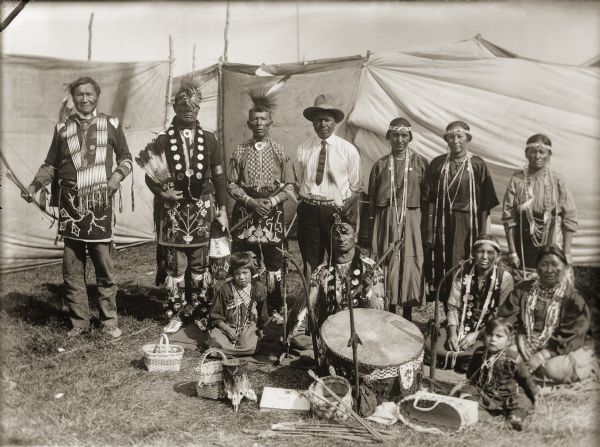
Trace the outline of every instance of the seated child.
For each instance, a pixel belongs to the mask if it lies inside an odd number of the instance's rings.
[[[536,399],[538,393],[538,389],[526,365],[514,347],[510,346],[513,338],[513,325],[503,318],[494,318],[486,324],[483,341],[483,345],[474,352],[467,375],[470,385],[465,385],[460,388],[459,396],[479,401],[479,406],[492,414],[504,414],[512,428],[516,430],[522,430],[524,420]],[[452,394],[456,394],[454,389]]]
[[[225,354],[233,356],[245,356],[254,354],[256,350],[258,341],[258,330],[263,328],[269,320],[266,304],[266,287],[260,282],[253,283],[252,279],[257,270],[253,252],[240,252],[231,255],[229,273],[232,277],[231,281],[225,282],[215,293],[213,306],[210,315],[210,324],[212,328],[209,332],[209,337],[206,343],[210,347],[220,348]]]

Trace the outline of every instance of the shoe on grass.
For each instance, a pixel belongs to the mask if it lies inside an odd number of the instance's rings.
[[[522,431],[524,426],[524,423],[523,418],[514,414],[509,416],[508,422],[511,428],[517,431]]]
[[[173,317],[169,322],[163,329],[163,333],[168,334],[172,334],[178,332],[182,325],[182,320],[178,317]]]
[[[81,327],[74,327],[67,333],[67,337],[72,338],[77,337],[83,334],[87,331],[87,328]]]
[[[105,327],[101,330],[104,334],[108,335],[114,339],[118,338],[121,336],[122,332],[117,326],[113,326],[109,327]]]
[[[274,324],[279,325],[283,325],[284,321],[282,314],[276,311],[274,311],[271,317],[271,320]]]

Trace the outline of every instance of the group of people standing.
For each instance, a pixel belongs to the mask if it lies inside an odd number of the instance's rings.
[[[317,326],[332,314],[354,305],[399,313],[411,320],[411,307],[424,305],[433,288],[446,284],[441,294],[448,320],[438,340],[443,361],[456,364],[464,354],[469,362],[482,342],[488,322],[501,315],[514,325],[517,349],[534,372],[543,367],[545,377],[558,381],[576,381],[586,363],[579,353],[589,326],[590,312],[568,275],[572,236],[577,228],[575,204],[561,176],[549,169],[552,147],[550,139],[540,133],[529,138],[525,145],[526,167],[512,175],[504,197],[502,215],[508,241],[510,266],[536,268],[539,276],[516,287],[509,271],[498,264],[500,245],[490,233],[490,211],[499,204],[492,179],[484,160],[468,149],[473,137],[469,125],[461,120],[449,123],[443,136],[448,151],[428,162],[412,145],[413,129],[407,118],[393,118],[385,135],[391,150],[372,165],[368,183],[369,257],[356,246],[361,187],[360,156],[356,147],[334,133],[346,115],[324,94],[302,113],[313,125],[314,135],[298,146],[295,157],[269,135],[276,103],[274,97],[263,91],[251,91],[247,125],[253,136],[234,149],[226,172],[216,138],[196,121],[203,95],[192,79],[183,82],[174,100],[175,115],[169,127],[145,148],[139,162],[146,171],[146,184],[155,196],[155,222],[159,252],[160,281],[167,289],[169,322],[164,332],[178,332],[184,315],[190,315],[200,328],[209,331],[211,343],[236,356],[255,352],[257,340],[256,331],[282,311],[281,277],[287,238],[283,203],[287,200],[297,201],[298,243],[310,289],[308,305],[289,318],[289,343],[301,350],[312,347],[306,317],[313,310]],[[78,336],[91,324],[83,275],[87,248],[96,271],[102,327],[111,337],[120,337],[116,313],[116,287],[112,257],[113,195],[132,168],[132,160],[119,119],[96,112],[100,88],[92,78],[79,78],[69,86],[76,112],[57,125],[48,155],[23,197],[30,201],[39,189],[52,183],[59,210],[59,233],[65,240],[63,267],[66,294],[72,326],[68,336]],[[220,244],[230,230],[226,209],[227,193],[234,199],[231,232],[233,255],[225,265],[229,248]],[[266,282],[255,281],[261,262],[266,270]],[[562,249],[555,245],[562,238]]]

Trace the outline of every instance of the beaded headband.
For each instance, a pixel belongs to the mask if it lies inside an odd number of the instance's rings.
[[[552,147],[547,145],[543,143],[535,142],[537,143],[530,143],[526,145],[526,148],[541,148],[549,150],[552,150]]]
[[[395,131],[399,132],[401,131],[412,132],[412,131],[411,127],[403,126],[390,126],[388,130],[388,132],[392,132]]]
[[[465,129],[461,127],[457,128],[456,128],[446,131],[446,134],[449,134],[462,132],[466,134],[470,134],[470,130]]]
[[[476,241],[475,241],[473,245],[475,247],[479,245],[486,244],[490,245],[496,249],[499,253],[501,251],[498,243],[492,240],[486,239],[480,239]]]

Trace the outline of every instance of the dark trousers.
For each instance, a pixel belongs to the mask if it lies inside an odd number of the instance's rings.
[[[233,248],[232,252],[249,251],[253,252],[259,262],[262,261],[267,271],[276,271],[280,269],[282,265],[282,254],[279,250],[283,249],[283,242],[274,245],[260,244],[254,244],[246,241],[239,240],[233,242]]]
[[[315,205],[302,202],[298,205],[297,212],[298,224],[297,237],[301,255],[304,263],[310,265],[312,270],[322,263],[325,252],[330,254],[331,250],[331,237],[332,215],[336,212],[333,207],[325,205]]]
[[[114,265],[110,251],[110,242],[93,243],[64,238],[63,275],[65,290],[65,295],[69,309],[70,320],[73,327],[85,328],[89,326],[90,314],[85,278],[86,252],[86,245],[95,270],[98,293],[98,301],[99,313],[102,324],[107,327],[115,327],[117,323],[117,316],[116,299],[117,287],[114,275]]]

